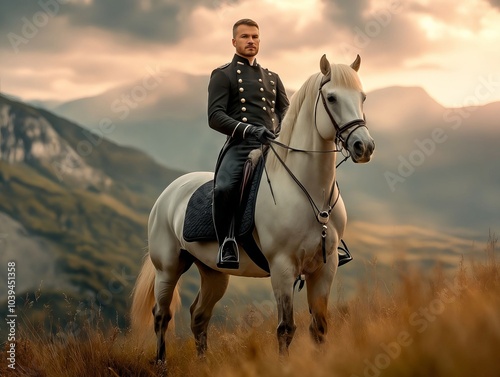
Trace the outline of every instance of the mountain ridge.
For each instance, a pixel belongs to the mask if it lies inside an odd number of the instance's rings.
[[[160,165],[143,152],[133,148],[120,146],[98,135],[86,135],[84,128],[48,112],[0,95],[0,209],[1,259],[17,260],[17,274],[23,281],[18,292],[21,297],[28,292],[35,292],[39,286],[43,286],[46,298],[52,300],[51,309],[56,317],[64,317],[64,294],[73,296],[79,302],[91,296],[108,319],[118,318],[121,325],[125,324],[129,291],[122,290],[112,294],[113,305],[104,304],[99,295],[109,291],[110,271],[136,273],[147,244],[147,220],[149,211],[157,197],[168,184],[183,173]],[[83,141],[91,150],[82,149]]]
[[[500,102],[468,108],[446,108],[431,98],[425,90],[417,86],[394,86],[379,89],[369,92],[364,109],[367,119],[367,125],[375,141],[376,147],[374,157],[368,165],[349,168],[345,175],[340,171],[341,183],[355,194],[376,202],[382,199],[389,209],[383,217],[388,222],[405,220],[396,208],[391,206],[391,200],[403,200],[421,203],[413,208],[416,213],[426,212],[431,224],[437,219],[454,224],[446,227],[471,227],[480,232],[489,227],[495,228],[497,222],[494,215],[495,202],[481,213],[478,208],[484,208],[477,196],[468,197],[456,190],[461,187],[471,189],[472,182],[485,182],[489,183],[473,189],[485,198],[494,197],[494,189],[499,183],[492,164],[499,154],[492,137],[495,129],[496,112],[500,110]],[[213,170],[217,156],[226,137],[208,128],[205,114],[207,77],[184,74],[176,77],[182,88],[178,89],[173,83],[148,93],[148,100],[156,106],[150,106],[144,101],[125,119],[116,123],[116,128],[110,136],[116,141],[148,151],[159,163],[188,171]],[[351,214],[363,214],[359,203],[355,201],[349,206]],[[461,208],[467,208],[474,213],[478,221],[474,222]],[[425,223],[416,215],[408,220],[415,225]],[[107,114],[93,113],[95,120],[90,126],[94,125]],[[365,184],[376,188],[376,192],[361,192]],[[108,107],[111,99],[93,98]],[[186,104],[196,104],[188,114],[184,111]],[[463,175],[464,168],[473,178],[469,178]],[[480,150],[485,159],[475,157]],[[452,200],[457,200],[463,204],[457,207]],[[432,187],[440,187],[439,191],[432,193]],[[361,215],[373,219],[372,213]]]
[[[136,108],[124,119],[112,118],[117,121],[115,131],[108,136],[116,142],[126,145],[131,145],[148,151],[159,163],[186,171],[207,170],[212,171],[219,151],[226,138],[208,127],[206,116],[206,108],[208,76],[183,74],[176,78],[183,90],[178,89],[174,84],[150,92],[145,101],[138,103]],[[423,88],[416,86],[390,86],[369,91],[365,105],[365,111],[368,126],[375,131],[387,131],[418,119],[424,125],[439,122],[452,125],[474,113],[487,112],[491,108],[495,111],[500,102],[478,106],[479,111],[466,109],[461,112],[457,109],[445,107],[431,97]],[[63,104],[54,111],[71,119],[79,118],[84,126],[91,129],[96,127],[100,119],[110,116],[110,105],[119,98],[120,91],[116,90],[110,98],[109,91],[100,96],[71,101],[71,109]],[[185,156],[179,152],[179,145],[194,149],[190,156]],[[98,112],[97,104],[105,104],[105,111]],[[87,108],[94,108],[92,118],[88,113]]]

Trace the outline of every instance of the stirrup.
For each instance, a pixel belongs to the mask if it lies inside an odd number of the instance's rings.
[[[217,267],[225,269],[239,269],[239,252],[237,243],[234,237],[226,237],[223,242],[219,249],[217,260]],[[226,258],[223,257],[226,256]]]
[[[339,267],[353,260],[353,258],[349,251],[349,250],[345,242],[341,239],[341,242],[343,246],[339,246],[338,249],[338,267]]]

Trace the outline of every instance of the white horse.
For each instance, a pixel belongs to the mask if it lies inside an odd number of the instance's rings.
[[[270,277],[278,309],[277,335],[280,354],[286,354],[296,328],[293,316],[294,283],[299,275],[305,278],[308,303],[311,315],[310,333],[315,342],[322,343],[327,332],[327,314],[328,300],[338,264],[338,247],[346,226],[347,217],[345,207],[336,183],[336,145],[349,153],[354,162],[369,162],[374,148],[374,142],[365,126],[363,108],[365,96],[357,72],[360,65],[359,55],[351,65],[330,64],[324,55],[320,61],[321,72],[311,76],[293,96],[287,113],[283,120],[281,132],[266,161],[267,173],[272,183],[273,194],[263,174],[256,201],[254,238],[269,263],[270,274],[257,266],[240,246],[240,268],[236,270],[220,270],[216,265],[218,242],[186,242],[183,237],[183,224],[188,201],[196,189],[213,178],[213,172],[193,172],[180,177],[170,184],[158,198],[150,214],[148,228],[149,249],[134,289],[131,316],[133,327],[142,328],[153,318],[157,341],[157,360],[165,360],[165,332],[173,314],[173,304],[180,305],[177,284],[180,277],[195,262],[201,276],[201,287],[191,307],[191,326],[199,356],[203,356],[207,347],[207,330],[214,306],[225,293],[230,275],[250,277]]]

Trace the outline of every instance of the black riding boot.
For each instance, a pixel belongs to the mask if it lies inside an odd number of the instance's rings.
[[[219,252],[217,258],[217,267],[229,269],[239,269],[239,252],[237,243],[235,237],[235,223],[233,209],[226,205],[229,201],[224,199],[226,193],[220,193],[216,190],[214,190],[213,207],[213,218],[219,245]]]

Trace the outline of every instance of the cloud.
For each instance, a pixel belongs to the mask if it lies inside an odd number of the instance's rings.
[[[185,2],[120,0],[108,0],[89,3],[74,3],[64,6],[61,13],[67,17],[71,24],[79,26],[90,26],[118,33],[125,33],[141,39],[162,41],[166,43],[175,43],[182,37],[182,25],[192,7],[198,5],[193,1]]]
[[[263,66],[278,72],[289,89],[296,90],[310,74],[318,71],[320,56],[326,53],[331,62],[350,64],[358,53],[362,58],[362,72],[365,89],[396,84],[411,85],[434,85],[434,91],[451,92],[451,88],[433,79],[447,72],[431,70],[439,65],[449,72],[448,81],[463,86],[463,78],[477,75],[486,70],[493,72],[497,52],[489,46],[497,45],[500,35],[500,12],[494,12],[486,0],[458,3],[447,0],[440,2],[389,0],[302,0],[293,2],[282,0],[191,0],[182,1],[164,0],[36,0],[4,2],[0,16],[0,53],[2,57],[2,90],[25,98],[72,99],[96,94],[142,77],[147,66],[161,64],[167,69],[200,75],[208,74],[214,68],[229,61],[234,51],[231,42],[231,29],[234,22],[243,17],[254,18],[261,27],[261,48],[258,59]],[[15,33],[26,40],[9,41],[9,33]],[[456,71],[462,73],[458,81],[451,73]],[[30,32],[30,23],[36,24],[28,37],[22,32]],[[414,76],[419,68],[421,76]]]
[[[425,38],[418,22],[413,15],[413,11],[404,4],[398,1],[386,2],[379,2],[372,0],[340,1],[324,0],[326,20],[334,27],[337,42],[336,49],[347,59],[352,59],[356,54],[360,54],[364,60],[369,61],[378,71],[393,70],[404,66],[406,61],[419,57],[436,48],[430,41]]]
[[[34,2],[30,1],[22,1],[8,2],[7,4],[4,2],[1,7],[0,16],[0,30],[2,43],[7,40],[7,34],[10,32],[20,32],[18,29],[22,23],[22,18],[25,17],[31,20],[36,13],[42,11],[39,5]]]
[[[431,2],[423,4],[415,0],[407,5],[408,10],[418,15],[424,16],[428,20],[432,20],[436,26],[440,26],[443,30],[448,29],[466,29],[472,32],[479,32],[484,26],[483,22],[488,13],[489,7],[485,1],[475,1],[458,3],[452,0],[443,0],[438,2]],[[500,4],[500,1],[496,1]]]
[[[369,7],[370,4],[370,0],[322,0],[326,5],[327,15],[335,25],[339,27],[350,28],[357,25],[361,25],[365,22],[365,18],[364,14]]]
[[[236,1],[200,0],[179,1],[167,0],[160,1],[148,0],[111,0],[101,1],[79,0],[47,0],[31,1],[22,0],[9,2],[0,14],[0,31],[3,36],[1,44],[5,46],[7,33],[15,33],[22,36],[26,21],[45,27],[48,22],[55,18],[62,18],[66,20],[69,28],[88,28],[105,30],[117,34],[125,34],[140,39],[158,41],[164,43],[176,43],[189,31],[185,29],[186,22],[193,10],[199,7],[205,7],[209,9],[215,9],[226,4],[232,3]]]
[[[346,57],[358,53],[375,64],[378,70],[405,68],[409,65],[416,66],[415,61],[424,59],[430,55],[438,53],[442,54],[463,47],[464,39],[470,38],[489,26],[484,21],[488,16],[488,6],[483,1],[476,1],[464,3],[457,3],[451,0],[445,0],[438,2],[424,2],[417,0],[406,2],[397,0],[389,1],[367,0],[344,1],[322,0],[325,7],[325,18],[343,39],[340,43],[340,50]],[[418,64],[430,65],[435,63],[426,61],[418,61]]]
[[[488,0],[488,1],[492,6],[500,9],[500,0]]]

